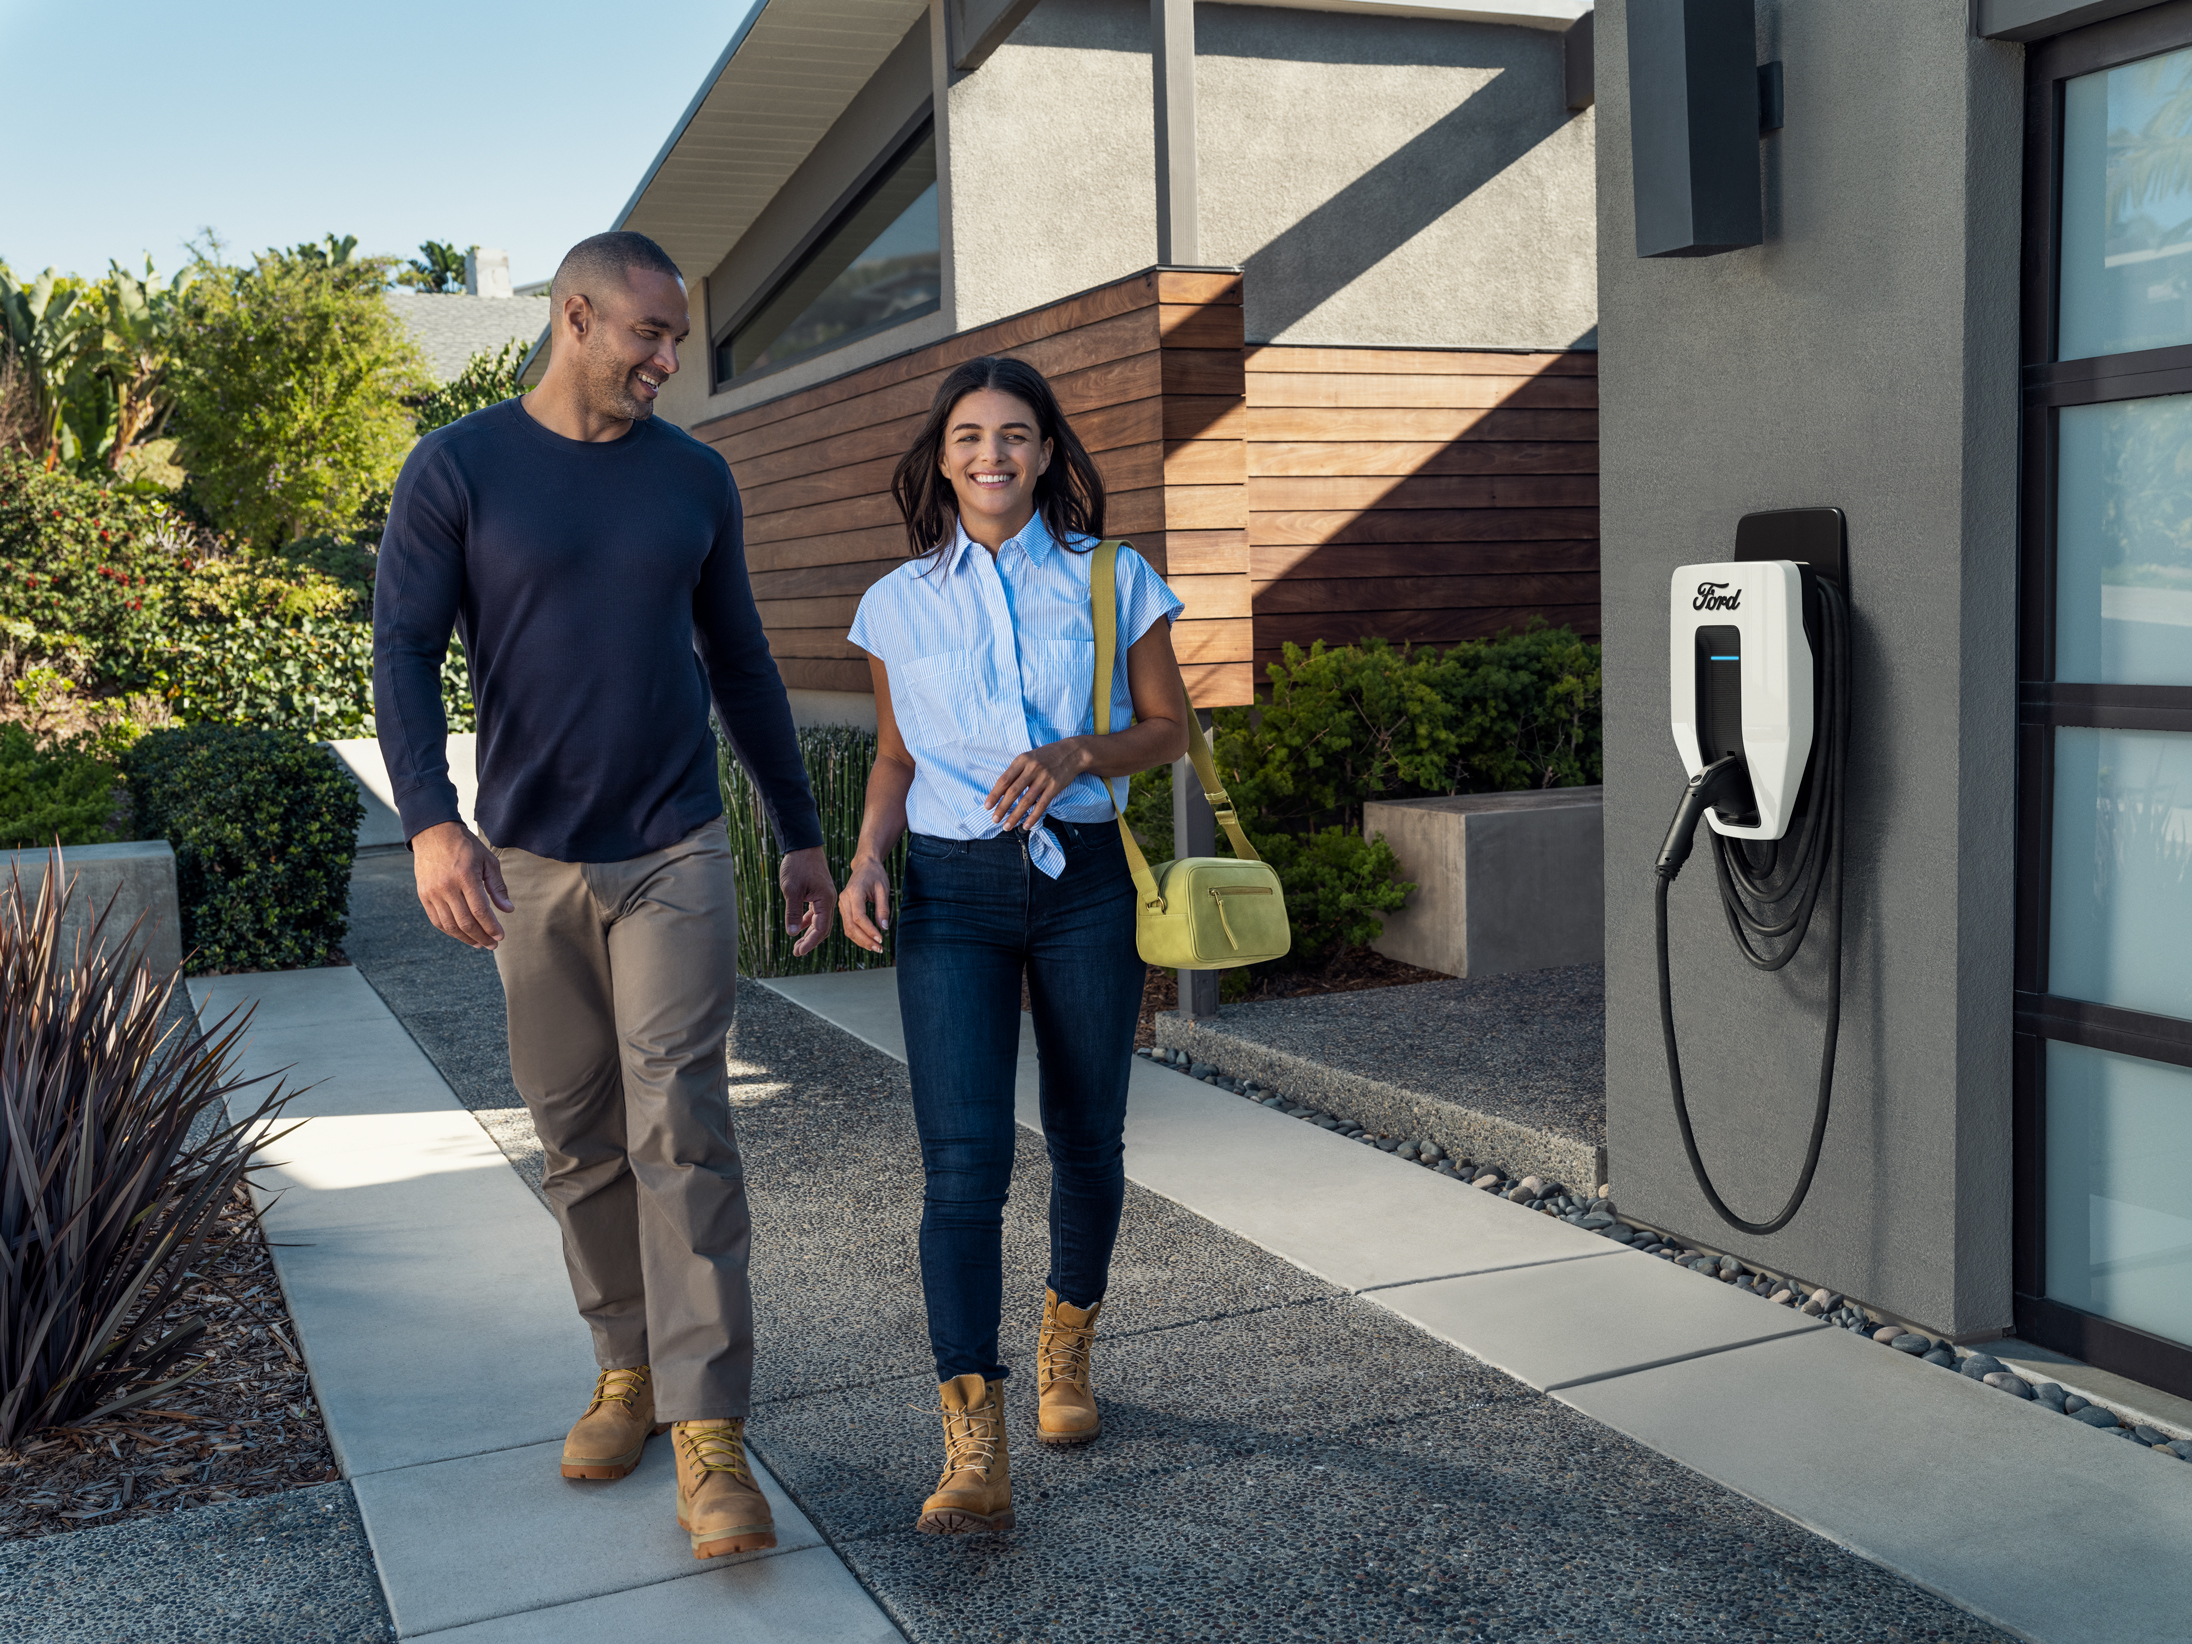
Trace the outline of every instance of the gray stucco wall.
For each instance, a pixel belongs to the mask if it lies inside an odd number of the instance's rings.
[[[1760,0],[1759,58],[1786,61],[1787,127],[1762,145],[1768,244],[1711,259],[1644,261],[1634,256],[1624,0],[1603,0],[1598,13],[1599,190],[1605,651],[1609,1159],[1623,1210],[1945,1331],[1982,1335],[2010,1324],[2012,818],[2021,48],[1971,40],[1965,0],[1846,6]],[[1684,780],[1667,725],[1666,601],[1673,566],[1731,554],[1736,518],[1755,509],[1839,505],[1850,517],[1855,646],[1844,1019],[1831,1125],[1810,1203],[1781,1235],[1749,1240],[1720,1224],[1691,1182],[1671,1112],[1657,1012],[1650,866]],[[1753,973],[1732,950],[1703,845],[1673,894],[1676,1011],[1701,1150],[1737,1212],[1760,1220],[1777,1210],[1799,1171],[1815,1085],[1823,1010],[1823,927],[1789,973]]]
[[[1567,111],[1562,36],[1544,29],[1230,5],[1199,6],[1197,19],[1202,257],[1244,266],[1248,337],[1305,344],[1563,347],[1589,343],[1595,326],[1594,111]]]
[[[973,73],[952,73],[949,94],[950,231],[958,328],[977,326],[1147,268],[1156,260],[1154,125],[1149,57],[1150,13],[1145,0],[1044,0],[1003,45]]]
[[[1560,347],[1589,342],[1595,324],[1593,114],[1566,111],[1561,36],[1545,30],[1433,19],[1214,4],[1196,11],[1201,262],[1246,268],[1246,329],[1251,340],[1366,345]],[[980,324],[1147,267],[1156,257],[1149,9],[1144,0],[1046,0],[975,73],[955,76],[949,103],[955,285],[960,327]]]

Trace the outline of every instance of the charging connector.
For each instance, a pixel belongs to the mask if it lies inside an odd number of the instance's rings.
[[[1749,965],[1769,972],[1786,967],[1804,943],[1821,890],[1826,890],[1832,915],[1833,951],[1828,967],[1827,1017],[1812,1128],[1800,1177],[1786,1203],[1772,1219],[1756,1223],[1735,1214],[1716,1189],[1701,1158],[1687,1106],[1673,1014],[1668,935],[1668,895],[1707,813],[1752,790],[1741,752],[1718,758],[1691,776],[1654,869],[1659,1000],[1666,1059],[1680,1133],[1693,1175],[1712,1208],[1726,1224],[1752,1235],[1769,1235],[1787,1225],[1803,1204],[1817,1168],[1827,1125],[1841,1014],[1843,813],[1850,721],[1849,688],[1850,633],[1846,603],[1835,581],[1806,574],[1804,593],[1817,612],[1820,698],[1824,710],[1793,836],[1756,842],[1714,828],[1710,833],[1719,891],[1730,932]]]

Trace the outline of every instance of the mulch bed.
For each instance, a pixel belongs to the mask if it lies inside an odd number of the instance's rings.
[[[260,1224],[245,1203],[236,1200],[222,1212],[221,1237],[193,1269],[198,1279],[167,1318],[202,1317],[209,1325],[204,1348],[183,1364],[202,1366],[196,1377],[152,1402],[93,1425],[40,1429],[16,1452],[0,1450],[0,1541],[50,1535],[330,1481],[339,1477],[323,1422],[311,1392]]]
[[[1246,995],[1226,1002],[1255,1002],[1320,994],[1354,991],[1453,979],[1441,973],[1394,961],[1366,946],[1346,950],[1325,966],[1310,971],[1252,974]],[[1154,1018],[1160,1013],[1177,1009],[1177,972],[1148,967],[1135,1043],[1139,1048],[1154,1045]]]

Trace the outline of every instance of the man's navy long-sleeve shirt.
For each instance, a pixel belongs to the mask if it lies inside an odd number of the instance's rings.
[[[737,755],[754,777],[783,851],[819,846],[823,839],[779,675],[767,648],[744,562],[740,497],[723,460],[681,430],[650,418],[611,443],[576,442],[549,431],[511,399],[425,436],[407,459],[397,486],[376,574],[374,691],[378,734],[406,837],[461,815],[447,769],[440,671],[453,626],[465,643],[478,715],[479,824],[489,841],[565,862],[621,862],[669,845],[722,813],[708,699]]]

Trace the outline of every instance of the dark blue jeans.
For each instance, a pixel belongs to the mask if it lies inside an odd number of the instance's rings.
[[[1009,1373],[997,1354],[1002,1293],[1001,1230],[1015,1148],[1014,1087],[1021,1026],[1021,978],[1026,973],[1040,1060],[1041,1113],[1051,1168],[1049,1287],[1072,1306],[1088,1306],[1103,1298],[1123,1200],[1123,1129],[1134,1034],[1146,970],[1136,951],[1134,894],[1116,824],[1047,823],[1065,849],[1068,867],[1056,881],[1031,865],[1018,833],[980,842],[911,835],[897,928],[897,981],[927,1187],[919,1243],[931,1338],[939,1382],[972,1372],[994,1380]]]

